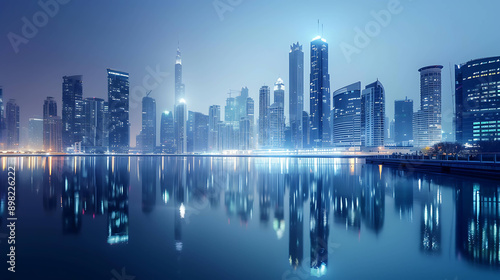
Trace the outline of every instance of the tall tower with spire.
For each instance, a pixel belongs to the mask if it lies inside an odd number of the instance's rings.
[[[187,118],[187,105],[185,99],[185,86],[182,82],[182,67],[181,52],[178,46],[175,67],[175,96],[174,119],[175,143],[177,153],[180,154],[185,153],[187,149],[186,124]]]
[[[180,101],[180,100],[185,98],[185,86],[182,81],[182,62],[180,49],[178,46],[177,51],[175,66],[175,104],[178,105]]]

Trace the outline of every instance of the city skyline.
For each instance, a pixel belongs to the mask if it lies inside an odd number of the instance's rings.
[[[285,85],[289,84],[287,72],[287,51],[292,41],[306,46],[317,33],[316,22],[319,17],[324,25],[323,33],[330,45],[330,71],[332,75],[332,91],[358,80],[365,82],[379,78],[383,81],[388,94],[387,103],[405,96],[418,101],[418,80],[413,73],[414,69],[427,65],[443,64],[443,122],[446,131],[450,131],[452,117],[446,117],[446,112],[453,112],[451,106],[447,108],[452,98],[449,66],[482,57],[495,56],[493,45],[499,39],[487,38],[485,44],[449,52],[450,47],[483,37],[474,28],[467,26],[459,30],[442,19],[432,25],[438,31],[426,32],[427,23],[417,26],[407,26],[418,18],[419,13],[437,18],[448,18],[447,14],[461,16],[466,11],[478,10],[489,13],[491,9],[484,8],[496,3],[473,4],[466,8],[437,3],[436,10],[426,10],[424,2],[399,2],[403,9],[400,14],[394,14],[389,25],[382,27],[380,32],[361,53],[352,55],[349,64],[340,47],[342,42],[352,45],[356,26],[361,28],[374,19],[369,12],[386,10],[389,1],[366,2],[366,11],[352,12],[356,5],[347,3],[326,4],[325,9],[303,6],[307,15],[289,28],[277,24],[284,32],[280,34],[256,28],[267,42],[251,40],[257,36],[255,31],[248,34],[248,38],[234,41],[232,46],[222,46],[225,40],[234,38],[235,32],[249,27],[244,21],[259,4],[244,2],[233,11],[225,13],[222,22],[210,3],[194,8],[193,15],[202,15],[199,23],[206,23],[211,30],[202,35],[199,27],[194,26],[178,15],[168,20],[178,23],[176,28],[164,27],[164,34],[156,33],[159,40],[152,43],[146,42],[136,49],[125,46],[119,47],[119,53],[110,51],[114,45],[111,41],[123,42],[123,34],[111,34],[106,38],[95,29],[102,22],[98,16],[101,12],[97,11],[97,23],[89,23],[84,17],[92,7],[80,8],[82,15],[75,15],[79,10],[81,4],[74,1],[61,7],[59,13],[27,44],[21,44],[17,55],[7,39],[0,44],[3,66],[0,70],[1,83],[6,101],[16,95],[31,97],[19,101],[22,112],[33,112],[33,116],[21,113],[21,127],[26,130],[29,118],[42,115],[40,106],[28,103],[24,100],[42,101],[48,96],[55,96],[58,103],[62,104],[59,96],[60,78],[65,75],[84,75],[84,96],[104,98],[106,91],[103,73],[107,67],[131,72],[131,99],[134,87],[141,87],[143,78],[149,74],[147,67],[153,72],[158,68],[161,73],[167,72],[171,75],[150,80],[152,84],[158,83],[151,96],[158,101],[158,111],[173,108],[173,70],[171,66],[179,42],[184,55],[186,96],[192,95],[194,99],[186,99],[190,110],[209,113],[204,103],[216,98],[211,104],[223,104],[228,89],[248,86],[251,98],[257,99],[258,90],[262,84],[270,85],[279,77],[283,77]],[[60,24],[73,16],[81,23],[87,23],[94,34],[84,33],[95,37],[100,44],[85,43],[88,49],[74,48],[75,56],[68,57],[71,44],[66,39],[46,57],[32,56],[52,45],[54,38],[66,35]],[[1,27],[1,31],[19,34],[23,23],[20,19],[24,16],[28,18],[41,8],[34,3],[23,8],[17,7],[12,14],[4,14],[7,24]],[[159,17],[162,4],[150,3],[130,7],[123,12],[128,15],[132,13],[131,9],[152,11],[152,4],[158,8],[145,23],[141,23],[131,34],[141,41],[140,27],[148,30],[144,24],[157,25],[162,22]],[[237,56],[234,50],[244,44],[249,48],[267,48],[262,57],[253,61]],[[139,118],[141,97],[131,101],[131,119]],[[32,84],[21,84],[17,75],[21,69],[32,76]],[[219,70],[216,75],[200,75],[211,64]],[[410,33],[416,38],[432,40],[433,51],[421,40],[400,36]],[[132,123],[131,136],[137,135],[140,129],[140,123]],[[269,66],[261,73],[256,73],[256,65],[264,63]],[[422,55],[406,56],[410,49],[419,49]],[[42,73],[41,68],[51,60],[51,69]],[[207,46],[200,52],[193,51],[198,43]],[[178,6],[182,12],[183,3],[168,4],[174,9]],[[394,108],[387,106],[388,117],[392,118]],[[376,64],[383,62],[385,66],[375,72]],[[26,67],[28,61],[37,61],[37,65]],[[488,16],[480,26],[488,27]],[[124,18],[120,17],[113,25],[123,23]],[[304,47],[305,57],[309,57],[309,49]],[[99,60],[89,57],[89,49]],[[17,3],[7,2],[7,6],[16,7]],[[231,24],[242,28],[231,31]],[[103,10],[110,9],[109,4],[103,4]],[[268,3],[270,9],[279,3]],[[211,94],[201,94],[203,88]],[[309,70],[305,68],[304,74],[307,78]],[[309,108],[306,97],[304,107]],[[252,79],[244,76],[252,73]],[[79,29],[70,22],[69,26]]]

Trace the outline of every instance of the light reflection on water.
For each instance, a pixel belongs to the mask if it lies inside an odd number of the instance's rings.
[[[306,279],[320,277],[342,279],[460,279],[465,278],[497,279],[500,275],[500,183],[493,181],[408,172],[379,166],[367,165],[361,159],[338,159],[155,157],[100,157],[34,157],[17,159],[17,191],[19,226],[19,262],[30,268],[19,273],[26,276],[49,275],[54,279],[110,279],[112,270],[121,271],[122,266],[139,279],[231,279],[227,277],[242,279]],[[1,183],[0,194],[1,229],[6,227],[6,185]],[[74,270],[89,266],[94,269],[76,274]],[[2,168],[2,181],[6,176],[6,169]]]

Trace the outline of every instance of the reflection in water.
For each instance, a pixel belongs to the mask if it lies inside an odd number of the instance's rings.
[[[139,166],[140,180],[142,184],[142,210],[144,213],[148,213],[152,212],[155,206],[156,200],[156,194],[157,172],[157,167],[156,162],[154,157],[143,157],[138,159]]]
[[[500,185],[490,181],[471,181],[442,176],[426,175],[359,163],[359,160],[320,159],[236,158],[160,157],[142,157],[138,158],[97,156],[93,157],[39,157],[27,158],[21,163],[32,177],[24,179],[32,192],[37,193],[40,189],[43,210],[48,213],[62,212],[62,233],[67,234],[79,234],[84,226],[82,218],[89,216],[107,219],[107,244],[128,243],[130,227],[136,223],[129,223],[129,192],[136,184],[130,181],[130,173],[137,175],[141,193],[142,213],[149,215],[166,205],[169,212],[173,238],[170,243],[177,256],[177,274],[180,279],[181,254],[185,254],[183,231],[196,215],[205,215],[211,211],[222,211],[229,224],[235,222],[246,228],[252,223],[259,223],[261,231],[273,231],[273,242],[288,242],[288,254],[284,253],[282,261],[287,261],[294,271],[306,266],[308,275],[319,276],[328,275],[335,269],[328,269],[330,259],[342,258],[332,247],[337,232],[341,230],[356,236],[355,241],[367,234],[377,236],[394,229],[394,222],[410,228],[415,215],[415,237],[408,244],[419,244],[420,255],[443,255],[447,240],[457,240],[453,245],[458,259],[500,268]],[[0,184],[0,225],[6,222],[7,189],[5,184]],[[455,218],[441,218],[446,209],[442,201],[447,199],[449,205],[455,205]],[[454,227],[449,232],[455,236],[443,238],[443,220]],[[453,190],[455,196],[443,197],[443,189]],[[0,172],[4,179],[8,174],[4,167]],[[131,165],[138,169],[130,171]],[[159,181],[159,195],[156,194]],[[309,241],[306,233],[309,229]]]
[[[456,228],[457,236],[456,241],[459,255],[472,262],[480,264],[500,266],[500,187],[482,187],[478,184],[470,185],[463,184],[458,187],[457,191],[456,218],[457,216]]]
[[[81,189],[84,187],[82,178],[82,174],[79,169],[81,163],[76,157],[66,159],[65,167],[62,172],[62,180],[63,184],[62,195],[62,201],[63,229],[63,233],[68,234],[77,234],[80,232],[82,224],[82,214],[83,208],[81,202]]]
[[[303,187],[307,184],[303,180],[307,179],[307,174],[303,174],[299,168],[298,160],[294,159],[290,165],[290,183],[289,206],[289,215],[290,219],[289,226],[289,261],[291,266],[295,269],[301,266],[303,258],[303,243],[304,233],[303,229],[304,225],[304,208],[305,196]]]
[[[129,183],[130,179],[129,172],[129,159],[125,157],[111,157],[111,168],[109,168],[109,175],[110,181],[108,191],[108,236],[107,240],[108,244],[115,244],[128,242],[129,236],[129,204]]]
[[[421,236],[420,249],[427,253],[440,254],[441,252],[441,225],[440,221],[441,201],[441,192],[439,186],[433,183],[432,180],[427,180],[419,189],[419,197],[421,204],[422,213],[421,218]],[[419,180],[421,183],[423,180]]]
[[[382,177],[382,166],[378,166],[378,172],[374,171],[375,166],[368,165],[364,170],[361,195],[361,207],[363,219],[365,220],[367,228],[378,234],[382,230],[385,216],[385,187]]]
[[[329,227],[329,218],[331,194],[332,185],[331,185],[329,172],[324,172],[324,168],[318,168],[318,159],[314,159],[314,172],[312,175],[313,179],[310,186],[310,229],[311,251],[311,275],[318,276],[326,275],[328,262],[328,249]]]

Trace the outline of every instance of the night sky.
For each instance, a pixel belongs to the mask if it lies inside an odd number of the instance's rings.
[[[221,0],[143,1],[121,0],[69,0],[44,23],[43,19],[37,31],[19,45],[17,54],[9,39],[12,33],[22,37],[23,17],[33,24],[33,16],[44,9],[36,1],[0,0],[0,84],[3,88],[4,99],[17,98],[21,112],[21,141],[26,142],[28,118],[42,115],[43,100],[49,95],[56,98],[60,115],[62,104],[62,77],[66,75],[84,75],[84,97],[107,97],[107,83],[106,68],[130,72],[131,104],[131,145],[135,147],[135,137],[140,129],[140,102],[148,69],[157,69],[170,75],[148,81],[153,90],[151,96],[157,100],[158,119],[161,111],[174,109],[174,64],[178,41],[182,52],[188,110],[208,113],[208,105],[219,104],[223,108],[230,89],[238,90],[247,85],[258,109],[258,89],[263,85],[273,85],[279,76],[284,80],[288,95],[288,46],[297,41],[304,45],[306,70],[305,84],[309,84],[309,51],[311,39],[319,35],[317,24],[319,18],[324,26],[323,36],[329,44],[329,62],[332,91],[358,81],[364,86],[379,78],[386,90],[386,109],[388,117],[393,118],[394,100],[408,97],[416,100],[414,111],[419,105],[419,68],[429,65],[443,64],[443,123],[446,131],[450,131],[452,114],[452,87],[450,65],[478,58],[500,55],[500,37],[497,32],[500,2],[491,0],[462,1],[408,0],[299,1],[287,0]],[[373,37],[352,56],[345,56],[340,46],[348,44],[355,47],[355,28],[374,27],[372,11],[390,10],[388,6],[393,8],[392,18],[377,29],[371,29]],[[309,88],[305,88],[305,109],[309,110]],[[288,119],[288,96],[286,96],[286,113]],[[221,9],[229,9],[218,13],[214,3]]]

